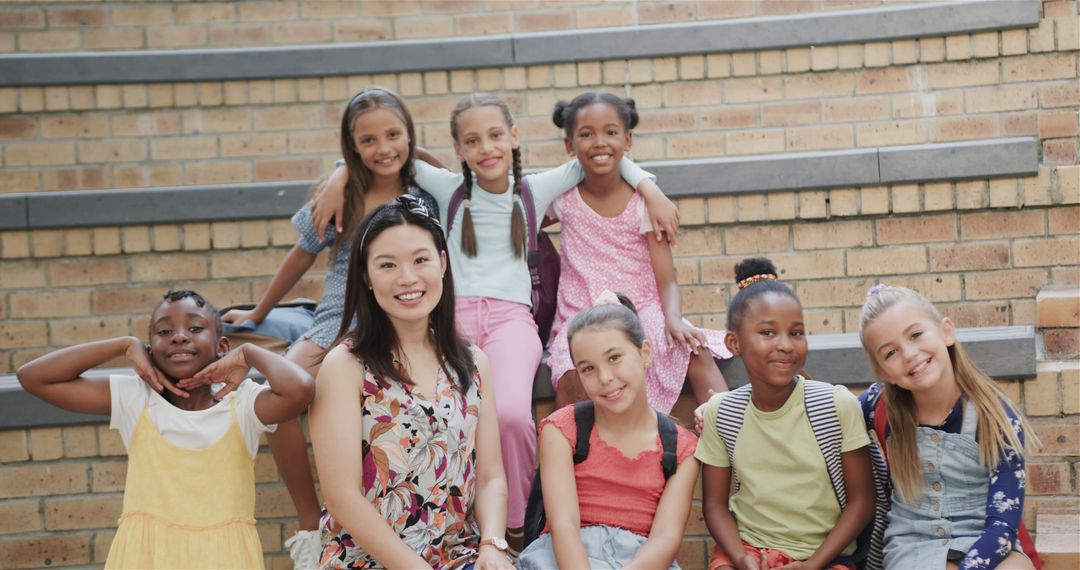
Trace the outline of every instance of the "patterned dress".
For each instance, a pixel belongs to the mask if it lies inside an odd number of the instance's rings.
[[[553,326],[554,336],[549,348],[553,384],[557,383],[563,374],[573,369],[566,337],[566,323],[580,311],[590,307],[598,295],[606,290],[624,294],[634,303],[647,338],[654,348],[654,359],[648,371],[646,391],[650,406],[668,414],[680,394],[690,361],[690,354],[678,344],[668,342],[665,326],[665,319],[647,242],[650,227],[640,195],[635,192],[622,213],[610,218],[599,215],[584,202],[576,188],[557,199],[553,209],[562,222],[561,245],[561,270],[559,283],[557,312]],[[732,356],[723,343],[724,331],[703,329],[713,356],[727,358]]]
[[[435,401],[430,401],[407,385],[377,377],[365,365],[364,370],[362,417],[362,462],[364,494],[403,541],[435,568],[460,568],[476,561],[479,538],[472,514],[476,483],[475,460],[475,441],[480,401],[478,374],[464,395],[457,389],[453,379],[440,370]],[[320,526],[324,547],[320,567],[325,568],[377,568],[381,567],[324,508]]]

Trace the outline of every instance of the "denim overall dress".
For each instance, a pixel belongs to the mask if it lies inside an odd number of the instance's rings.
[[[949,549],[967,553],[985,529],[989,471],[980,462],[976,433],[978,413],[971,401],[965,403],[961,434],[952,434],[928,427],[917,426],[917,443],[923,483],[922,496],[913,502],[903,502],[895,491],[888,517],[889,525],[885,532],[884,563],[888,569],[922,569],[945,568]]]

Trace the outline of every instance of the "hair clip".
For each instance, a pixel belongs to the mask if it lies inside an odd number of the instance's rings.
[[[890,287],[889,285],[882,283],[873,286],[868,289],[865,296],[866,299],[871,299]]]
[[[396,203],[411,213],[424,217],[436,225],[441,232],[442,228],[440,221],[435,217],[431,215],[430,211],[426,206],[421,199],[410,194],[402,194],[397,197],[395,201]],[[369,223],[365,229],[360,241],[360,249],[357,251],[362,251],[372,224]]]
[[[744,289],[754,283],[760,281],[774,281],[778,279],[776,275],[772,274],[756,274],[742,280],[737,283],[737,288],[740,290]]]
[[[615,293],[609,290],[603,290],[595,299],[593,303],[594,307],[602,305],[612,304],[615,305],[621,305],[620,301]]]

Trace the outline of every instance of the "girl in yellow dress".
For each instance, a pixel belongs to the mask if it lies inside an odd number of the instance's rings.
[[[300,366],[249,343],[230,352],[228,340],[221,335],[221,320],[213,306],[195,292],[179,291],[168,293],[151,315],[150,343],[145,345],[136,337],[122,337],[73,346],[41,357],[19,368],[18,377],[26,391],[54,405],[73,412],[111,415],[110,427],[119,431],[129,456],[122,517],[105,568],[263,568],[263,558],[254,518],[254,462],[260,435],[302,412],[314,396],[314,381]],[[136,375],[84,376],[87,371],[120,357],[126,358]],[[268,380],[262,387],[245,377],[250,367],[258,369]],[[213,393],[211,382],[225,382],[225,387]]]

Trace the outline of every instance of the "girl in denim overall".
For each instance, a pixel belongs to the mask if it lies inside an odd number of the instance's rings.
[[[886,568],[1031,569],[1033,563],[1019,550],[1018,539],[1024,496],[1024,429],[1030,429],[1022,415],[985,374],[975,367],[957,342],[955,327],[925,297],[908,288],[878,285],[870,290],[861,313],[861,339],[877,376],[885,382],[873,385],[859,397],[868,426],[873,424],[875,413],[887,413],[886,447],[893,499],[884,536],[884,563]]]

